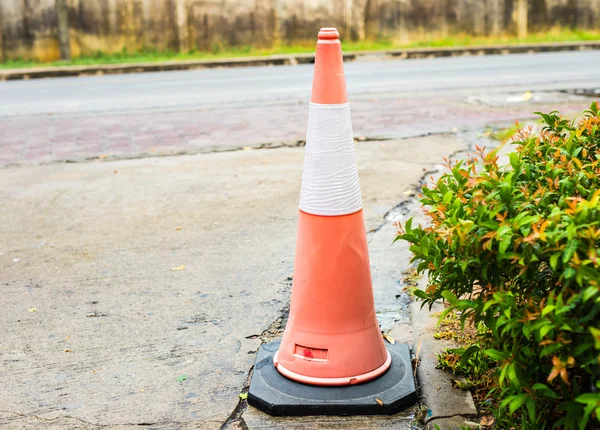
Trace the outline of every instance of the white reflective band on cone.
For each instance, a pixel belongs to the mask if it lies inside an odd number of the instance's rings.
[[[349,104],[321,104],[311,103],[309,117],[300,203],[299,208],[308,214],[331,216],[351,214],[362,209],[362,200],[357,169]]]

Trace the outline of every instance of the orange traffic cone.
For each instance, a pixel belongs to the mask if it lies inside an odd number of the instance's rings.
[[[416,401],[416,390],[412,376],[410,354],[407,345],[384,345],[375,313],[361,196],[339,35],[335,28],[322,28],[318,36],[299,213],[299,222],[290,312],[282,341],[260,346],[248,395],[248,403],[274,415],[325,414],[391,414]]]
[[[300,205],[298,232],[290,314],[281,345],[273,360],[277,370],[286,377],[308,384],[328,386],[357,384],[379,376],[390,367],[391,357],[384,344],[375,313],[361,195],[344,73],[341,47],[337,30],[326,28],[320,31],[317,45]]]

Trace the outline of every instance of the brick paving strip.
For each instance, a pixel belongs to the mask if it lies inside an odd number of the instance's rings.
[[[41,115],[0,119],[0,166],[131,158],[203,153],[265,147],[294,146],[303,144],[306,132],[306,108],[305,104],[292,103],[281,106],[236,108],[235,114],[224,115],[218,110],[131,113],[125,114],[112,113],[76,115]],[[397,98],[370,100],[357,100],[352,102],[352,114],[355,137],[359,140],[375,140],[447,132],[453,129],[483,127],[491,122],[511,124],[517,117],[521,120],[534,117],[531,112],[556,108],[565,113],[581,111],[587,101],[580,102],[541,104],[525,104],[499,108],[469,103],[456,97],[429,97]]]
[[[306,134],[306,108],[305,104],[292,103],[284,105],[261,107],[239,107],[225,116],[220,110],[192,110],[169,112],[118,113],[20,116],[0,119],[0,166],[11,166],[46,163],[120,159],[227,151],[240,149],[302,145]],[[489,124],[511,123],[516,119],[523,120],[536,117],[531,112],[557,109],[564,113],[579,112],[586,107],[587,100],[552,103],[518,104],[508,107],[493,107],[467,102],[458,97],[435,97],[430,95],[425,97],[366,99],[352,101],[352,110],[354,134],[358,140],[380,140],[447,132],[458,129],[484,127]]]
[[[24,68],[0,70],[0,80],[12,80],[59,77],[133,73],[200,69],[211,68],[286,65],[314,63],[314,54],[295,54],[293,55],[281,55],[246,57],[227,59],[193,60],[118,64]],[[585,41],[581,42],[572,42],[502,45],[458,47],[424,48],[392,49],[392,50],[348,52],[344,54],[344,62],[358,60],[364,57],[376,57],[380,59],[406,59],[444,57],[471,55],[488,55],[568,51],[595,50],[600,49],[600,41]]]

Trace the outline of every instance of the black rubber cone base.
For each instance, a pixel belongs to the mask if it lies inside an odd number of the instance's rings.
[[[409,348],[404,344],[385,344],[392,357],[391,366],[386,373],[374,380],[361,384],[339,387],[322,387],[307,385],[290,380],[280,374],[273,365],[273,357],[279,346],[280,340],[261,346],[258,352],[248,395],[248,403],[253,406],[271,415],[281,416],[302,415],[377,415],[394,414],[414,404],[417,400],[417,395],[412,370]]]

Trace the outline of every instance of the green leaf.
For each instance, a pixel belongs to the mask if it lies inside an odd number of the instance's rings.
[[[437,322],[436,327],[437,328],[439,327],[441,323],[448,314],[449,313],[453,310],[453,307],[449,307],[445,309],[440,315]]]
[[[579,396],[575,399],[576,402],[586,404],[600,404],[600,393],[586,393]]]
[[[563,264],[567,264],[570,260],[574,254],[577,249],[578,245],[578,241],[576,240],[570,240],[568,243],[566,248],[564,252],[562,260]]]
[[[180,383],[186,380],[187,380],[188,376],[185,374],[183,374],[181,375],[176,378],[177,382],[181,382]]]
[[[512,235],[510,236],[505,236],[501,242],[500,245],[499,250],[499,252],[502,256],[502,254],[506,253],[506,251],[511,244],[512,242]]]
[[[508,366],[507,373],[507,375],[509,379],[511,385],[517,389],[521,387],[521,384],[518,377],[517,376],[516,369],[514,363],[513,363]]]
[[[540,336],[541,339],[545,338],[545,337],[549,331],[550,332],[554,327],[552,324],[546,324],[541,328],[539,332]]]
[[[544,384],[542,383],[535,383],[532,387],[532,389],[542,396],[549,398],[556,399],[559,397],[554,391]]]
[[[595,342],[595,347],[596,349],[600,349],[600,329],[598,329],[594,327],[590,327],[589,330],[593,337],[594,337]]]
[[[533,224],[533,223],[538,221],[540,217],[537,215],[532,215],[530,216],[525,216],[521,219],[518,222],[518,227],[523,227],[521,226],[528,225]]]
[[[451,191],[449,191],[444,195],[443,200],[444,205],[448,205],[452,200],[453,194]]]
[[[429,298],[426,292],[420,289],[417,288],[413,290],[413,294],[417,297],[424,300]]]
[[[488,349],[484,350],[484,353],[493,359],[500,362],[501,360],[502,362],[505,358],[505,355],[501,352],[497,350],[493,349]]]
[[[463,352],[461,358],[461,364],[464,365],[472,355],[479,351],[480,349],[479,345],[475,344],[476,345],[472,345]]]
[[[516,396],[510,403],[509,408],[509,412],[511,415],[518,409],[527,401],[528,397],[527,395],[523,394]]]
[[[452,306],[457,306],[458,304],[458,300],[455,294],[450,291],[446,290],[441,293],[442,297],[446,299]]]
[[[499,223],[495,221],[486,221],[480,224],[491,230],[496,231],[497,231],[499,227]]]
[[[242,400],[247,400],[248,396],[248,393],[247,392],[243,392],[239,394],[239,398]]]
[[[514,170],[517,171],[520,169],[520,157],[518,152],[513,152],[509,154],[510,163]]]

